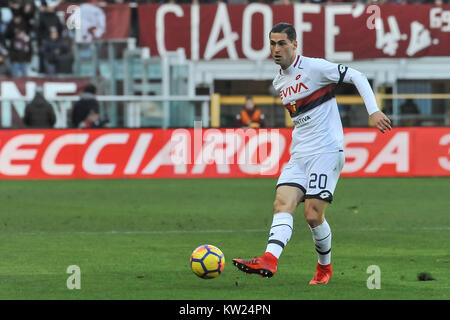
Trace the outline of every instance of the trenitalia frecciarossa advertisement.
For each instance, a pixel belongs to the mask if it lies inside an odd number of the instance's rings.
[[[39,130],[0,130],[0,179],[39,179],[122,178],[210,178],[277,177],[290,157],[291,129],[276,129],[153,129]],[[346,161],[341,176],[346,177],[442,176],[450,176],[450,128],[396,128],[384,134],[370,128],[344,129],[344,150]]]

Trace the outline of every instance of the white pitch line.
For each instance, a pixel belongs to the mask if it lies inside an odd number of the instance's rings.
[[[213,233],[239,233],[237,232],[246,233],[251,233],[268,232],[268,229],[218,229],[214,230],[172,230],[150,231],[152,230],[144,231],[80,231],[66,232],[27,232],[11,233],[15,235],[153,235],[176,234],[190,234]],[[369,228],[371,227],[363,228],[347,229],[331,228],[335,232],[386,232],[427,231],[450,231],[450,226],[441,226],[437,227],[404,228]]]
[[[261,232],[266,232],[269,230],[263,229],[255,229],[233,230],[228,230],[221,229],[217,230],[176,230],[154,231],[97,231],[85,231],[63,232],[33,232],[13,233],[19,235],[141,235],[139,234],[146,235],[172,234],[188,234],[211,233],[229,233],[242,232],[246,233]]]

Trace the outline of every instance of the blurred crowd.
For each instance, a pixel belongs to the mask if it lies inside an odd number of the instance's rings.
[[[21,76],[35,76],[41,74],[48,76],[52,76],[58,73],[72,73],[73,55],[71,51],[70,39],[63,18],[57,12],[58,0],[7,0],[7,6],[1,7],[0,16],[0,75],[16,77]]]

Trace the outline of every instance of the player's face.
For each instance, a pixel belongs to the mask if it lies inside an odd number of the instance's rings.
[[[270,43],[271,55],[274,60],[274,62],[282,67],[282,69],[285,69],[291,65],[296,56],[297,44],[296,40],[292,41],[288,39],[286,33],[270,33]]]

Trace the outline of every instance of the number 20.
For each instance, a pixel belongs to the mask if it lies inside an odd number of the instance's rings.
[[[327,180],[327,176],[324,174],[320,174],[319,176],[315,173],[311,173],[310,177],[309,188],[315,188],[317,187],[316,183],[318,182],[318,188],[320,189],[324,189],[326,188]]]

